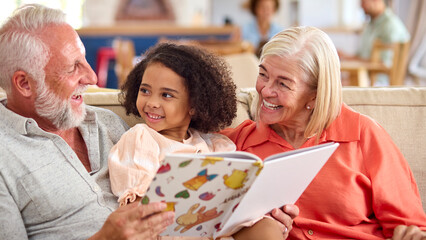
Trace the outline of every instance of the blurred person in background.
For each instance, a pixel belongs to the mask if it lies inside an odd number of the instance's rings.
[[[371,53],[374,42],[376,39],[380,40],[384,43],[406,42],[410,40],[410,35],[406,27],[399,17],[389,8],[384,0],[360,0],[363,11],[369,19],[361,34],[359,46],[355,55],[351,56],[339,51],[340,60],[360,60],[365,61],[370,58]],[[391,64],[393,53],[390,51],[386,51],[381,54],[381,61],[386,64]],[[377,79],[378,84],[382,85],[387,81],[387,77],[383,75]]]
[[[246,4],[246,6],[254,17],[250,22],[248,22],[241,27],[242,35],[242,39],[247,41],[251,43],[255,49],[256,55],[259,57],[262,46],[274,35],[282,30],[281,26],[273,21],[273,17],[279,8],[279,0],[249,0]]]

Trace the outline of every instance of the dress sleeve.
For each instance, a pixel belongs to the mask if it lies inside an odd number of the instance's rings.
[[[212,151],[215,152],[223,152],[236,151],[236,146],[233,141],[232,141],[227,137],[224,135],[215,133],[213,134],[209,134],[212,145]]]
[[[121,205],[125,205],[129,202],[135,201],[136,197],[140,197],[143,196],[149,186],[159,167],[160,149],[158,144],[150,133],[145,125],[139,124],[134,127],[125,133],[118,142],[111,150],[108,158],[108,162],[112,192],[119,197],[118,201]]]
[[[372,192],[372,203],[373,211],[383,228],[383,232],[386,237],[392,237],[394,228],[398,225],[415,225],[421,227],[424,231],[426,228],[426,216],[423,210],[420,195],[414,177],[406,160],[398,148],[384,129],[375,122],[366,120],[368,121],[362,121],[361,142],[361,149],[364,159],[365,168],[371,180]]]

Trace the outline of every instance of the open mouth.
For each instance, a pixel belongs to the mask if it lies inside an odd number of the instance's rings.
[[[155,114],[146,112],[146,115],[151,119],[152,119],[156,120],[161,119],[165,117],[157,114]]]
[[[72,95],[71,99],[72,98],[74,100],[79,100],[83,97],[79,94],[75,94],[77,95]]]
[[[79,100],[81,101],[83,97],[82,98],[82,94],[86,91],[87,87],[87,85],[85,86],[81,86],[74,90],[74,91],[71,97],[72,100]]]
[[[275,110],[280,109],[278,108],[282,108],[282,105],[277,105],[270,103],[265,100],[263,100],[263,103],[262,101],[264,107],[268,109]]]

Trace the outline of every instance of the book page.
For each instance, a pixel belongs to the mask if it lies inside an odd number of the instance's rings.
[[[328,142],[330,143],[326,143],[310,147],[298,149],[291,151],[275,154],[270,156],[265,159],[264,158],[264,162],[271,161],[278,159],[280,159],[286,156],[297,154],[302,152],[311,151],[315,149],[322,148],[335,144],[334,142]]]
[[[252,185],[250,189],[241,201],[239,205],[225,225],[219,234],[226,233],[241,223],[250,221],[261,217],[273,209],[278,208],[286,204],[294,204],[337,147],[339,143],[325,144],[318,147],[300,151],[294,154],[286,154],[280,159],[276,158],[272,161],[268,161],[264,162],[264,167],[256,180]]]
[[[244,161],[251,160],[257,160],[261,161],[261,160],[258,156],[248,152],[240,151],[237,151],[233,152],[216,152],[201,154],[204,156],[217,156],[225,158],[234,159],[244,159]]]
[[[161,235],[166,236],[199,236],[212,237],[215,232],[219,231],[222,224],[229,216],[246,193],[255,178],[259,168],[259,164],[255,164],[256,161],[226,158],[226,159],[220,157],[216,154],[207,157],[203,155],[195,154],[174,154],[172,155],[167,155],[163,163],[151,184],[146,194],[142,199],[142,203],[162,201],[166,202],[168,206],[168,210],[175,211],[175,222],[166,229]]]

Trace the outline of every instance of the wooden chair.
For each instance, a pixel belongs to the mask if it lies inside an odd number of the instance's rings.
[[[127,40],[118,38],[113,41],[113,48],[115,52],[115,59],[116,61],[115,70],[117,77],[118,82],[117,84],[119,89],[122,85],[123,85],[128,75],[133,68],[134,66],[133,61],[135,57],[135,49],[134,44],[132,40]]]
[[[388,76],[390,85],[404,85],[404,80],[407,68],[408,56],[410,46],[410,42],[392,43],[384,43],[380,40],[376,40],[373,45],[370,59],[366,61],[358,60],[341,60],[341,72],[349,72],[350,76],[350,85],[363,86],[374,85],[378,73],[379,74],[385,74]],[[383,63],[381,59],[381,54],[385,51],[392,51],[393,53],[392,60],[390,65]]]

